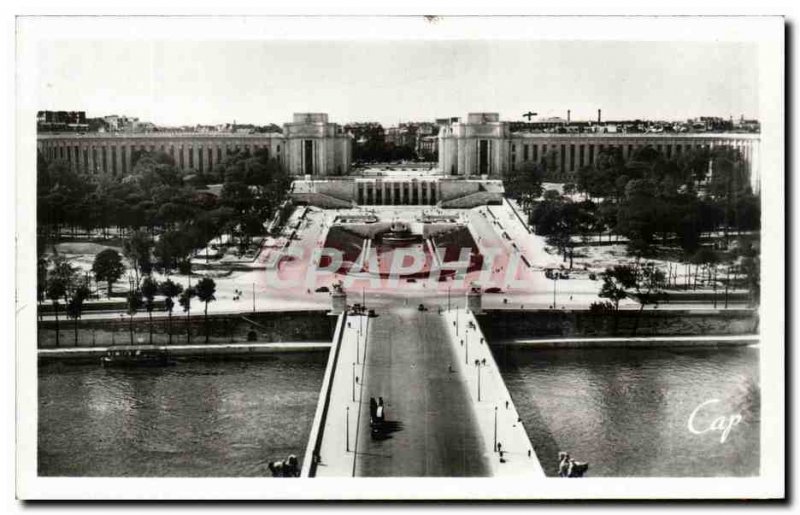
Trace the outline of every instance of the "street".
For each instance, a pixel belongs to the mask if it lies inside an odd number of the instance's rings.
[[[371,477],[402,476],[437,476],[441,477],[488,476],[489,472],[481,439],[465,385],[456,372],[449,372],[448,366],[457,360],[448,341],[443,319],[434,308],[423,312],[417,310],[418,303],[409,299],[408,304],[393,308],[388,312],[380,311],[378,317],[371,319],[368,336],[367,367],[359,424],[355,475]],[[383,397],[386,407],[387,432],[377,438],[371,439],[369,421],[369,397]]]

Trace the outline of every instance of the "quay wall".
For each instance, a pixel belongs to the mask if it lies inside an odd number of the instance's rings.
[[[306,311],[268,312],[208,315],[208,327],[200,309],[188,319],[183,313],[173,315],[170,328],[169,318],[162,312],[154,315],[152,326],[154,344],[164,345],[169,343],[171,332],[173,344],[189,343],[198,344],[204,343],[208,329],[210,343],[241,343],[250,341],[269,342],[287,342],[330,341],[334,333],[336,318],[330,316],[324,310]],[[147,314],[139,312],[131,322],[128,316],[78,320],[78,337],[77,346],[89,347],[131,343],[131,325],[133,329],[133,343],[150,343],[150,322]],[[40,348],[55,347],[56,325],[55,320],[38,321],[37,341]],[[62,318],[59,323],[60,333],[58,346],[67,347],[75,346],[75,320]],[[191,343],[187,334],[191,333]]]
[[[599,337],[736,335],[757,334],[759,325],[758,311],[749,309],[723,310],[663,310],[646,310],[640,313],[635,310],[622,310],[616,313],[594,313],[587,310],[488,310],[477,318],[489,342],[535,338],[560,338]]]

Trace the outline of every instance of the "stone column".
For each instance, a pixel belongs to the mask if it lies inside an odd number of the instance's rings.
[[[108,147],[107,143],[104,141],[100,147],[99,146],[100,152],[99,158],[100,162],[101,172],[104,175],[108,175],[109,162]]]
[[[188,143],[186,140],[182,140],[183,148],[183,169],[188,171],[189,167],[189,155],[190,151]]]
[[[85,147],[84,143],[79,141],[76,146],[77,156],[77,171],[80,173],[86,173],[86,167],[85,152],[84,154]]]
[[[129,144],[122,144],[125,151],[125,157],[124,155],[125,163],[125,169],[127,174],[130,174],[132,171],[132,154],[134,149],[133,145]]]
[[[571,173],[575,171],[575,154],[577,151],[577,146],[571,141],[566,142],[565,155],[567,161],[565,169],[565,173]]]
[[[332,163],[328,164],[327,142],[327,138],[323,138],[318,140],[319,154],[318,166],[319,170],[318,174],[324,176],[329,174],[329,165],[332,166]]]
[[[455,169],[457,175],[466,175],[467,157],[466,155],[467,151],[467,142],[465,138],[458,138],[456,141],[457,148],[456,157],[457,161]],[[446,170],[446,174],[450,174],[450,170]]]
[[[191,165],[192,170],[197,171],[199,168],[199,158],[200,160],[199,151],[199,146],[196,141],[193,141],[191,150],[192,154],[192,167]]]
[[[88,172],[91,176],[97,173],[97,168],[95,160],[95,155],[97,151],[97,147],[94,142],[87,143],[88,157]]]
[[[111,169],[112,171],[112,175],[116,176],[122,174],[122,158],[120,145],[114,141],[113,145],[112,158],[114,162]]]

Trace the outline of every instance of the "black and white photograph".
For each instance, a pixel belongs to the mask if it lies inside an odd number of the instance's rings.
[[[16,36],[16,356],[17,498],[25,499],[543,500],[566,499],[780,498],[784,493],[784,276],[784,20],[780,17],[540,17],[20,16]]]

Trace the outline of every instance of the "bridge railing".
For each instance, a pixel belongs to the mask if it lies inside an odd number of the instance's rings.
[[[301,477],[315,477],[320,457],[320,449],[323,437],[323,431],[326,421],[330,403],[331,389],[333,382],[333,377],[337,365],[345,321],[347,315],[344,313],[339,315],[333,339],[333,343],[324,375],[318,403],[301,470]]]

